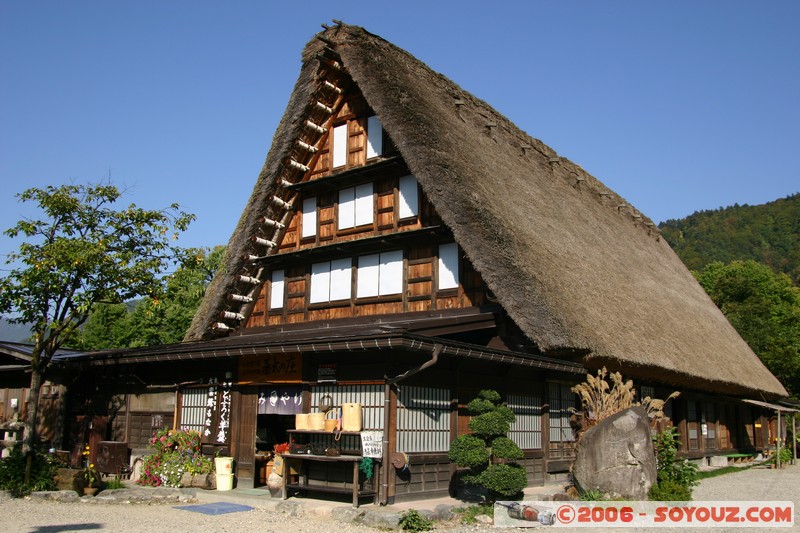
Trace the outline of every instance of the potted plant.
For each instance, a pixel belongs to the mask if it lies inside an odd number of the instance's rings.
[[[84,489],[84,494],[94,496],[99,490],[100,473],[92,462],[83,470],[83,477],[85,482]]]

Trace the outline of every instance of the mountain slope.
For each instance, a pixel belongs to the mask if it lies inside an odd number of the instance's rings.
[[[730,262],[734,260],[754,260],[768,265],[776,271],[788,274],[797,285],[800,280],[800,193],[761,205],[738,205],[717,209],[697,212],[683,219],[669,220],[659,225],[663,235],[689,269],[697,271],[712,261]]]

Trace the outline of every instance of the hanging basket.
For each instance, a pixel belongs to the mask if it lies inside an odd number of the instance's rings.
[[[326,394],[321,397],[318,403],[318,408],[320,412],[326,413],[332,409],[334,405],[333,403],[333,399],[331,395]]]

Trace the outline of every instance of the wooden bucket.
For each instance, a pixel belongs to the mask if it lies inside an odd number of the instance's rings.
[[[305,430],[309,429],[308,422],[308,414],[295,414],[295,429],[301,430]]]
[[[321,412],[316,412],[308,414],[308,430],[317,430],[322,431],[324,428],[324,422],[325,414]]]
[[[361,431],[362,426],[361,409],[361,403],[342,403],[342,431],[356,432]]]

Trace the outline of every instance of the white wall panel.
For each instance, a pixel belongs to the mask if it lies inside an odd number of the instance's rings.
[[[270,309],[278,309],[284,307],[285,281],[285,272],[281,269],[272,272],[271,279]]]
[[[403,176],[399,180],[399,218],[406,218],[414,216],[418,216],[419,212],[418,183],[414,175]]]
[[[381,123],[377,116],[374,115],[367,118],[367,159],[382,155],[383,151],[383,131]]]
[[[346,165],[347,161],[348,141],[348,137],[347,124],[343,124],[335,127],[333,133],[333,166],[334,168]]]

